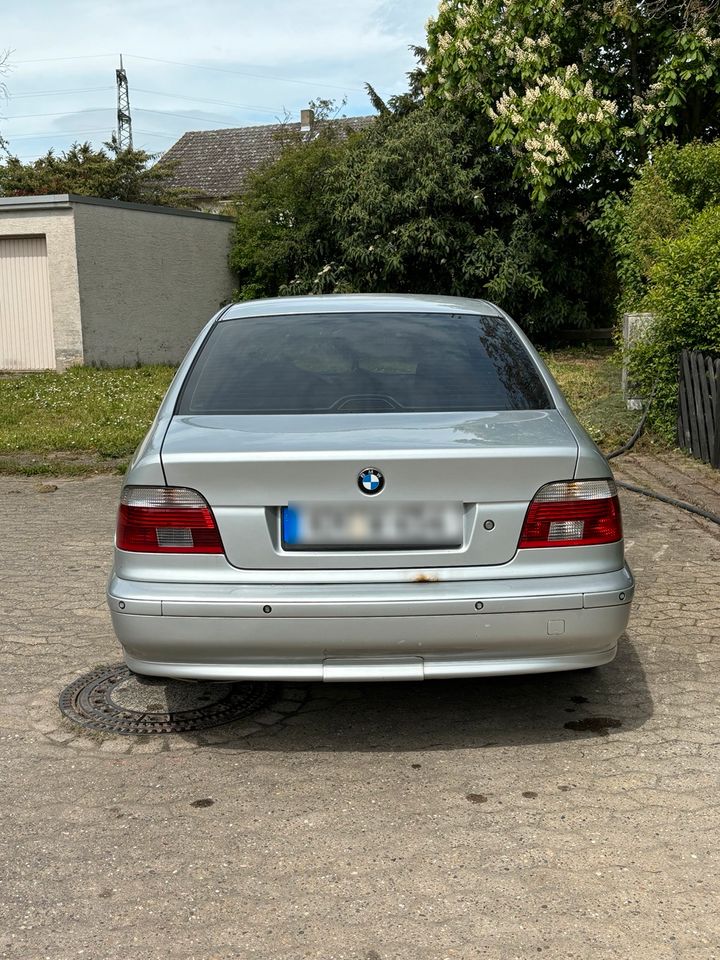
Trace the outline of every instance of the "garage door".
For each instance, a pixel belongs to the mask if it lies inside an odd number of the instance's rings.
[[[0,370],[32,370],[56,368],[46,243],[45,237],[23,237],[19,238],[0,238]]]

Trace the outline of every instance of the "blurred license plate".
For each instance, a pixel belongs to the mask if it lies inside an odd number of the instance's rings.
[[[463,504],[453,502],[413,502],[394,504],[340,504],[296,503],[282,508],[282,541],[285,549],[393,549],[431,547],[458,547],[462,544],[463,522]]]

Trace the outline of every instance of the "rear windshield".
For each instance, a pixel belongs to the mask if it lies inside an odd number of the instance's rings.
[[[349,313],[261,317],[221,321],[213,328],[184,384],[177,410],[179,414],[314,414],[323,413],[530,410],[553,406],[530,356],[502,317],[458,314]]]

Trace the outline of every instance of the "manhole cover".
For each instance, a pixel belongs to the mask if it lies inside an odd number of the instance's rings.
[[[128,735],[186,732],[219,726],[249,715],[263,707],[272,696],[272,685],[262,682],[242,682],[238,683],[206,682],[189,683],[161,678],[143,677],[133,674],[125,664],[95,670],[77,679],[62,691],[59,701],[60,710],[70,720],[92,730]]]

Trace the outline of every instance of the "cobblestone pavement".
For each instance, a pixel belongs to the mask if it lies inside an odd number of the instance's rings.
[[[629,552],[640,585],[631,626],[615,663],[587,673],[417,684],[297,686],[257,718],[196,735],[98,739],[65,725],[55,707],[60,689],[81,672],[120,660],[103,601],[118,479],[57,480],[57,490],[30,479],[0,478],[0,957],[109,960],[230,960],[370,960],[466,958],[720,958],[719,766],[720,752],[720,608],[717,528],[656,502],[627,493],[623,497]]]
[[[617,478],[625,481],[686,502],[720,516],[720,474],[705,464],[677,451],[661,450],[649,455],[644,452],[633,452],[612,461]]]

